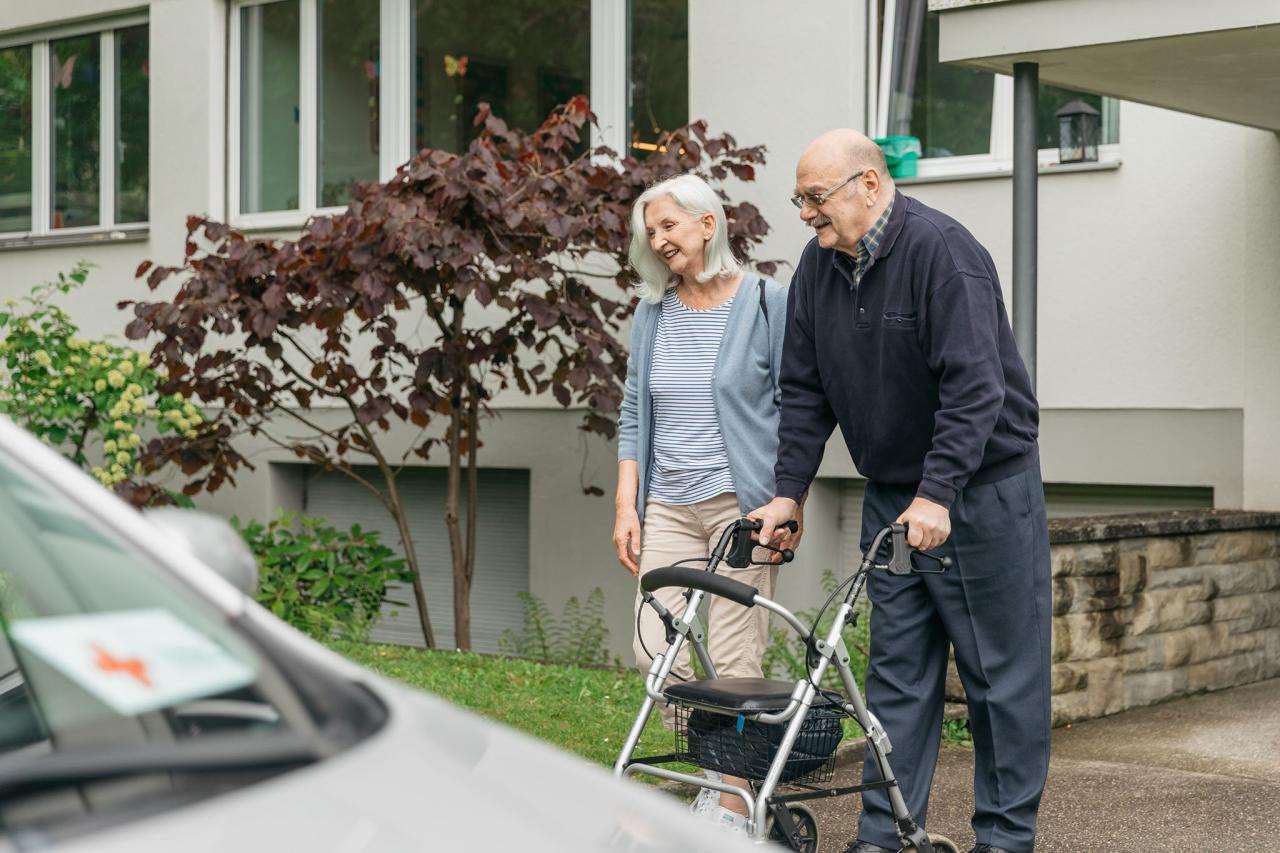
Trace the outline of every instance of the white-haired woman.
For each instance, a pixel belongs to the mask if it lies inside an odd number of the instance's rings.
[[[722,201],[700,177],[683,174],[654,185],[638,198],[632,210],[629,258],[640,279],[641,301],[635,313],[619,433],[619,464],[614,540],[620,564],[636,575],[689,558],[707,557],[727,524],[773,498],[780,397],[778,380],[786,317],[786,293],[780,284],[744,270],[731,251]],[[711,599],[707,647],[719,676],[761,677],[769,613],[761,607],[748,609],[718,597]],[[647,672],[655,652],[666,647],[663,625],[637,594],[640,627],[634,643],[638,667]],[[705,790],[693,810],[736,829],[745,826],[746,806],[739,797]],[[772,597],[778,566],[763,562],[745,569],[719,569]],[[681,615],[685,604],[680,590],[664,589],[655,594],[668,610]],[[685,680],[691,676],[687,645],[672,671]],[[796,547],[798,534],[775,546]]]

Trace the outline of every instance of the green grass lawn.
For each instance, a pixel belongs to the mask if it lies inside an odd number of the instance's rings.
[[[613,765],[645,693],[639,672],[605,669],[590,669],[537,663],[528,660],[444,651],[426,651],[402,647],[336,641],[329,644],[336,651],[355,662],[555,744],[601,764]],[[673,752],[673,735],[653,716],[646,730],[637,754],[651,755]]]
[[[526,659],[442,651],[425,651],[406,647],[333,640],[331,648],[355,662],[552,743],[602,765],[613,765],[644,695],[642,676],[631,670],[591,669],[534,662]],[[662,726],[656,715],[651,716],[637,751],[638,756],[664,754],[674,751],[674,735]],[[949,742],[964,743],[967,733],[962,724],[948,723],[943,732]],[[845,719],[846,737],[861,736],[855,722]]]

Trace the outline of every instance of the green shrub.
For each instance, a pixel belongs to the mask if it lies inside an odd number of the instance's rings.
[[[568,599],[564,606],[562,617],[557,621],[548,608],[537,596],[524,592],[517,594],[523,608],[523,630],[519,635],[510,630],[504,631],[498,646],[503,654],[533,658],[541,661],[583,666],[604,665],[608,659],[607,643],[609,634],[603,614],[604,597],[601,589],[597,587],[590,592],[583,604],[575,596]]]
[[[201,410],[181,396],[160,394],[156,388],[163,377],[150,367],[150,356],[108,339],[89,340],[79,337],[80,329],[55,300],[86,284],[89,269],[82,262],[68,274],[59,273],[56,281],[33,287],[30,297],[6,302],[0,312],[0,410],[108,486],[128,498],[130,482],[137,486],[145,472],[143,434],[180,436],[193,441],[211,427]],[[178,494],[169,494],[170,501],[191,505]]]
[[[770,641],[763,660],[763,670],[767,677],[793,679],[804,677],[807,671],[805,642],[790,627],[780,624],[781,620],[775,617],[771,622]],[[850,666],[860,687],[864,682],[870,636],[870,605],[863,597],[857,605],[855,624],[845,626],[843,635],[851,659]],[[844,593],[826,608],[818,625],[817,636],[825,637],[831,626]],[[826,670],[821,686],[844,693],[836,668],[832,666]],[[819,615],[817,607],[809,610],[797,611],[795,615],[806,628],[812,628]],[[835,589],[838,583],[833,572],[827,569],[823,574],[822,587],[824,596],[829,596]]]
[[[260,573],[257,600],[288,624],[317,638],[343,637],[364,641],[384,602],[402,604],[385,598],[389,582],[409,582],[413,579],[404,562],[391,548],[381,543],[376,531],[363,531],[358,524],[346,532],[335,529],[319,518],[281,512],[266,525],[252,520],[242,526],[238,518],[231,519],[258,559]]]

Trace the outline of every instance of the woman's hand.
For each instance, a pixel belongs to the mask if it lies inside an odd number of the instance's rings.
[[[641,537],[641,527],[637,513],[633,507],[627,506],[616,508],[613,541],[619,562],[633,575],[638,575],[639,571],[638,563]]]

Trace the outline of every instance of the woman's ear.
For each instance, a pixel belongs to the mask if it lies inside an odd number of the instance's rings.
[[[708,241],[714,236],[716,228],[716,220],[714,214],[708,212],[702,215],[699,220],[701,225],[704,238],[704,243]]]

